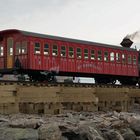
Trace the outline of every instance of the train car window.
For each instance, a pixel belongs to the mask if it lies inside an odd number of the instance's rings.
[[[136,65],[137,61],[135,54],[133,57],[133,64]]]
[[[80,59],[81,59],[82,55],[81,57],[81,49],[79,48],[77,48],[77,58]]]
[[[16,55],[22,54],[21,53],[21,43],[20,42],[16,42]]]
[[[35,51],[34,49],[35,53],[36,54],[40,54],[40,43],[36,42],[35,45]]]
[[[11,56],[13,55],[13,38],[9,37],[7,40],[7,50],[8,48],[7,53],[7,54]]]
[[[114,61],[115,60],[115,56],[114,52],[111,52],[110,55],[110,61]]]
[[[104,61],[108,62],[109,60],[109,55],[107,51],[105,51],[104,54]]]
[[[84,49],[84,59],[88,59],[89,58],[88,55],[88,49]]]
[[[22,54],[26,54],[27,52],[27,41],[23,41],[22,43],[21,50]]]
[[[91,50],[91,57],[90,55],[91,60],[95,60],[95,51],[93,50]]]
[[[121,54],[120,53],[116,53],[116,62],[119,63],[121,62]]]
[[[66,47],[65,46],[61,46],[61,55],[62,57],[66,57]]]
[[[98,53],[98,60],[101,61],[102,59],[102,51],[99,50]]]
[[[69,56],[70,58],[74,58],[74,49],[71,47],[69,47]]]
[[[3,56],[4,54],[3,48],[4,49],[2,45],[0,45],[0,56]]]
[[[132,64],[132,59],[131,55],[128,55],[128,64]]]
[[[44,44],[44,55],[49,55],[49,46],[46,42],[46,44]]]
[[[126,55],[124,54],[122,54],[122,63],[125,64],[126,64]]]
[[[53,56],[57,56],[58,54],[58,46],[57,45],[53,45],[52,54]]]

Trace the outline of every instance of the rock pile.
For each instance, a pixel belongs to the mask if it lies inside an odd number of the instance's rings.
[[[135,113],[129,113],[123,112],[119,113],[115,112],[105,112],[107,113],[101,112],[81,112],[77,113],[75,112],[71,112],[69,113],[51,116],[47,115],[40,116],[38,115],[12,114],[14,115],[0,115],[0,140],[140,140],[140,115]]]

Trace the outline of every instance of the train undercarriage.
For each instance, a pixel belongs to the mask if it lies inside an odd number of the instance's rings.
[[[12,74],[17,75],[19,81],[26,81],[26,80],[34,82],[57,82],[56,76],[61,76],[76,77],[81,77],[94,78],[95,84],[109,84],[114,85],[118,82],[122,85],[135,85],[140,83],[140,79],[137,77],[120,76],[112,75],[95,74],[91,74],[77,73],[71,73],[61,72],[57,73],[54,71],[48,71],[26,70],[18,69],[14,69],[8,70],[8,69],[4,71],[0,71],[1,75],[1,76],[7,74]]]

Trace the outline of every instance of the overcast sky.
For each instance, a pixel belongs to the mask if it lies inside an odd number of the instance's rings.
[[[0,0],[0,30],[12,28],[19,29],[36,32],[60,36],[80,39],[103,43],[113,44],[118,45],[122,40],[128,33],[132,33],[140,29],[140,0]]]

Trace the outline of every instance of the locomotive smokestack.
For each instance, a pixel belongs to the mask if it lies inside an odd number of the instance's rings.
[[[137,31],[131,34],[128,34],[122,41],[120,44],[124,47],[126,47],[130,48],[133,43],[140,43],[140,31]]]

